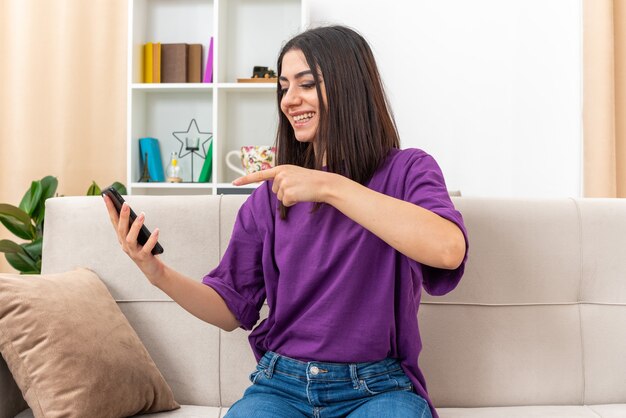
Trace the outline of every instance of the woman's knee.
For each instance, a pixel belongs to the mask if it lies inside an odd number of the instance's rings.
[[[379,417],[379,418],[413,416],[411,417],[432,418],[429,405],[422,397],[411,391],[390,391],[373,396],[349,414],[347,418],[354,418]]]
[[[293,406],[284,400],[277,396],[269,394],[255,394],[251,395],[246,395],[234,403],[229,409],[224,418],[289,418],[304,417],[304,415]]]

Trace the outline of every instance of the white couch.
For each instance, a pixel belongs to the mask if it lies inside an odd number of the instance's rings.
[[[460,287],[442,298],[424,297],[419,316],[424,345],[421,362],[432,398],[442,418],[588,417],[626,418],[626,201],[617,199],[497,199],[454,197],[455,206],[463,213],[470,237],[470,257]],[[244,331],[225,332],[196,319],[151,285],[119,247],[100,197],[63,197],[47,200],[43,273],[63,272],[83,265],[98,273],[137,332],[183,407],[177,411],[154,415],[160,417],[220,417],[242,395],[255,362]],[[228,243],[237,210],[246,196],[132,196],[127,199],[136,211],[145,211],[149,228],[160,227],[164,261],[197,280],[217,264]],[[24,402],[4,363],[0,358],[0,418],[32,417]]]

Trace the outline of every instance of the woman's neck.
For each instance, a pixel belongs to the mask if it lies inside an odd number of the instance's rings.
[[[325,152],[323,159],[322,165],[325,166],[327,165],[326,157],[326,153]],[[317,157],[318,154],[317,147],[316,143],[313,143],[314,148],[314,152]]]

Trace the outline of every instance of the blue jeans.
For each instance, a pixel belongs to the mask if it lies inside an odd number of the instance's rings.
[[[304,362],[268,351],[259,362],[254,372],[250,374],[251,385],[245,392],[243,397],[232,405],[224,418],[295,418],[299,417],[330,418],[348,417],[353,418],[374,418],[403,417],[432,418],[428,403],[413,391],[412,383],[401,368],[398,360],[390,358],[381,361],[361,363],[340,363]]]

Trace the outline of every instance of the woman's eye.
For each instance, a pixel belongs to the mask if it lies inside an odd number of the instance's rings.
[[[315,82],[311,82],[309,83],[304,83],[299,85],[300,88],[307,89],[307,90],[310,89],[315,88]],[[281,87],[280,89],[280,93],[284,95],[285,93],[286,95],[290,87]]]

